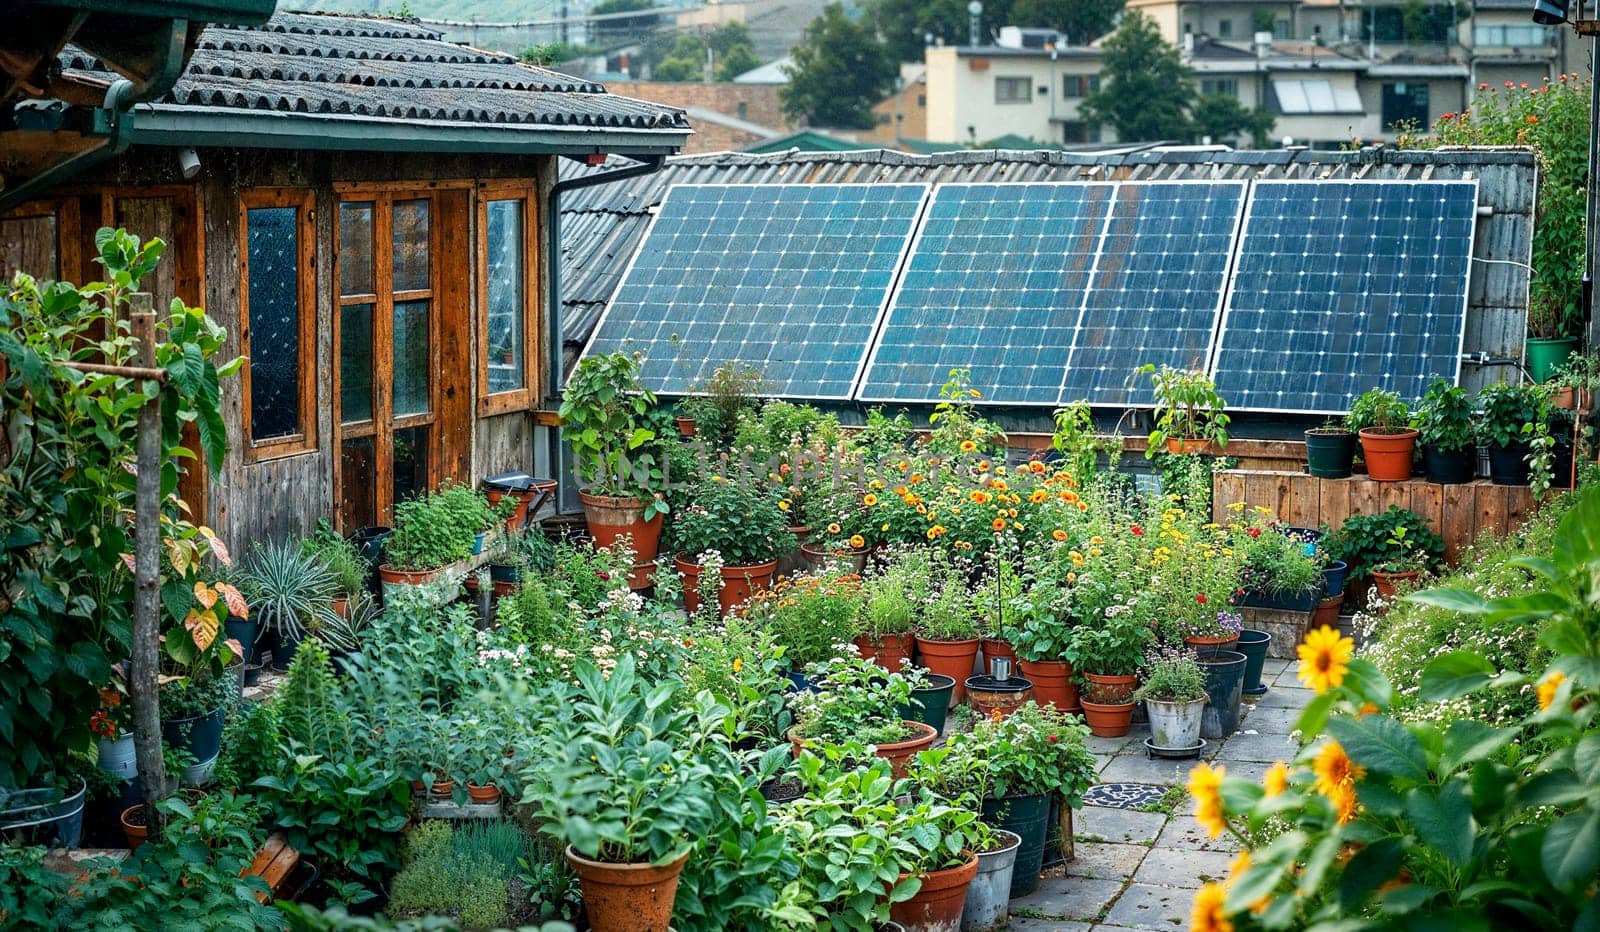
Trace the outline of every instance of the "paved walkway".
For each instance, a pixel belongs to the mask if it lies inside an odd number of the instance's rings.
[[[1194,802],[1186,797],[1171,814],[1088,805],[1074,814],[1075,860],[1066,865],[1066,876],[1044,878],[1035,894],[1011,901],[1011,929],[1063,932],[1118,932],[1122,930],[1187,930],[1193,894],[1204,882],[1223,878],[1238,846],[1226,835],[1212,841],[1193,818]],[[1211,741],[1204,756],[1225,765],[1228,774],[1260,781],[1273,760],[1288,760],[1298,748],[1288,736],[1296,717],[1314,693],[1300,687],[1291,661],[1267,659],[1262,676],[1272,688],[1253,703],[1246,701],[1240,730],[1224,741]],[[1150,734],[1142,723],[1123,739],[1089,738],[1089,746],[1101,762],[1100,782],[1185,786],[1193,761],[1148,760],[1141,742]]]

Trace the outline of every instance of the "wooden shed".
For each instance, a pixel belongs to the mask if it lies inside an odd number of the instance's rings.
[[[550,300],[549,262],[558,158],[599,161],[611,153],[653,164],[681,147],[690,130],[682,111],[607,94],[602,86],[443,41],[439,33],[404,19],[279,13],[260,27],[209,27],[170,93],[133,111],[132,148],[0,217],[0,272],[82,281],[97,278],[93,233],[105,225],[169,243],[161,268],[144,286],[162,307],[175,296],[204,308],[229,331],[230,349],[250,362],[223,390],[231,448],[216,480],[192,471],[183,491],[195,514],[232,545],[308,532],[326,515],[345,531],[389,521],[394,503],[448,479],[469,483],[499,472],[548,468],[548,439],[533,420],[559,370],[559,304]],[[59,56],[61,71],[88,85],[117,78],[93,56],[68,45]]]

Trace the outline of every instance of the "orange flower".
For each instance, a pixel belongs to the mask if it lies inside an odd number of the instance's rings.
[[[860,534],[850,536],[849,543],[852,548],[859,549],[865,547],[865,540]]]
[[[1047,491],[1043,489],[1035,489],[1029,496],[1030,503],[1035,504],[1041,504],[1047,500],[1049,496]]]
[[[1226,891],[1221,885],[1214,883],[1205,883],[1195,895],[1191,911],[1190,928],[1191,932],[1233,932],[1234,927],[1224,911],[1224,902],[1226,898]]]
[[[1537,696],[1539,705],[1542,710],[1548,709],[1553,703],[1557,693],[1566,679],[1565,675],[1560,671],[1553,671],[1550,675],[1540,682],[1537,687]]]
[[[961,441],[960,448],[961,452],[971,452],[977,449],[977,444],[970,440]]]
[[[863,497],[863,504],[870,507],[877,504],[878,500],[876,495],[869,493]]]
[[[1007,525],[1007,524],[1004,518],[997,518],[992,521],[992,526],[995,531],[1003,531]]]
[[[1046,466],[1041,462],[1036,460],[1029,463],[1029,470],[1035,474],[1043,474],[1046,470]]]
[[[1068,536],[1064,530],[1057,528],[1052,533],[1052,538],[1057,541],[1065,541]]]

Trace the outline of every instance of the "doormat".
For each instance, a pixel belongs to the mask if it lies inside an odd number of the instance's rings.
[[[1163,798],[1168,790],[1168,786],[1137,783],[1110,783],[1091,786],[1084,796],[1084,804],[1102,807],[1133,810]]]

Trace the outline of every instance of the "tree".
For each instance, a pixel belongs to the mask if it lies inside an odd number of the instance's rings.
[[[896,65],[874,35],[870,23],[850,20],[840,3],[830,3],[805,29],[802,43],[792,49],[792,65],[785,69],[790,81],[779,92],[785,114],[792,120],[816,126],[868,129],[876,125],[872,107],[893,90],[897,74]]]
[[[655,80],[673,82],[689,82],[703,80],[704,72],[705,50],[700,40],[692,34],[684,33],[678,35],[671,50],[654,69],[653,76]]]
[[[1136,12],[1124,16],[1121,26],[1103,44],[1101,90],[1084,99],[1079,111],[1090,125],[1111,125],[1122,141],[1188,140],[1194,133],[1188,111],[1195,99],[1192,70],[1183,64],[1176,47],[1164,41],[1153,19]]]
[[[872,0],[866,9],[894,61],[922,61],[928,35],[947,44],[968,45],[971,39],[967,0]],[[1071,44],[1086,45],[1110,31],[1124,5],[1123,0],[985,0],[980,20],[980,42],[988,42],[991,35],[1001,27],[1009,25],[1055,29],[1065,34]]]
[[[1261,107],[1248,109],[1235,97],[1226,94],[1214,93],[1200,96],[1193,103],[1190,111],[1192,137],[1197,141],[1208,136],[1213,143],[1236,144],[1240,137],[1246,137],[1253,148],[1264,148],[1270,144],[1270,135],[1276,120],[1271,112]]]
[[[715,81],[727,81],[762,64],[752,48],[748,27],[741,23],[728,23],[702,36],[688,32],[677,34],[671,47],[654,67],[653,74],[655,80],[681,82],[704,80],[707,49],[715,68]]]

